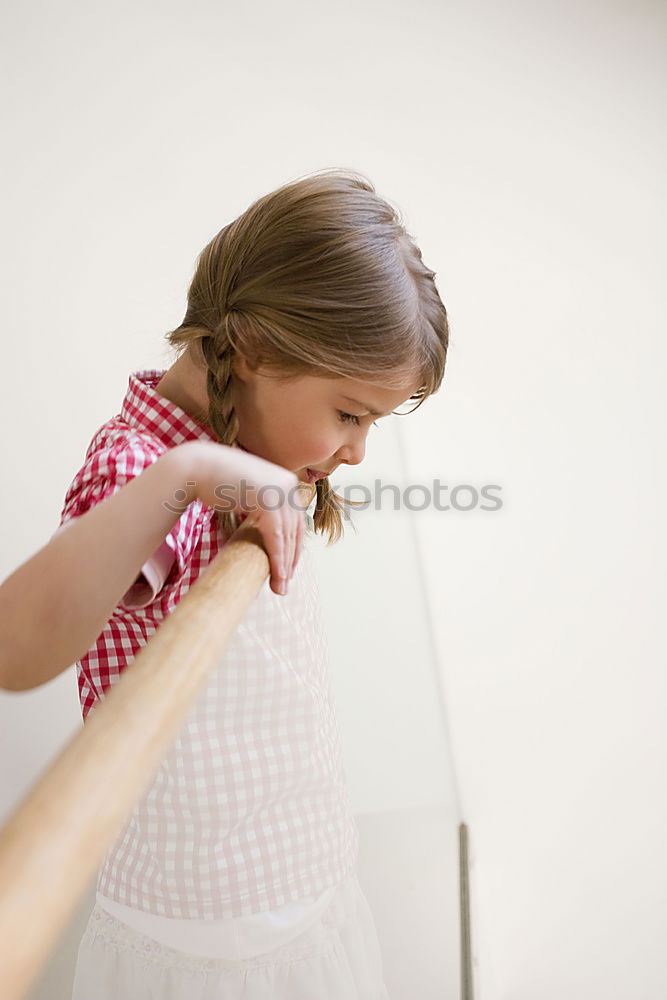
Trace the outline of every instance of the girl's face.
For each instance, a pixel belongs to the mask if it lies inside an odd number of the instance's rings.
[[[402,389],[386,389],[372,383],[346,378],[323,378],[312,376],[301,376],[291,381],[280,380],[250,369],[242,359],[237,359],[233,366],[235,410],[239,421],[238,442],[244,449],[296,473],[300,481],[308,481],[307,469],[330,475],[342,464],[357,465],[364,459],[367,434],[374,423],[397,408],[417,391],[418,384],[406,383]]]

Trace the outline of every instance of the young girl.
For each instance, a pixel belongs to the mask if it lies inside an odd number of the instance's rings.
[[[199,257],[183,322],[167,338],[181,352],[169,371],[134,371],[120,413],[99,429],[65,498],[60,530],[169,454],[178,458],[182,486],[161,507],[183,512],[122,598],[95,643],[76,665],[84,719],[248,514],[261,486],[314,483],[312,528],[333,542],[341,536],[345,501],[332,490],[328,477],[342,464],[361,463],[370,426],[408,400],[423,401],[442,384],[448,339],[447,316],[430,271],[394,210],[363,176],[343,171],[324,171],[288,184],[260,199],[214,237]],[[323,624],[303,508],[286,501],[251,513],[268,546],[272,585],[262,587],[149,786],[106,855],[98,876],[96,902],[80,945],[72,1000],[380,1000],[387,997],[375,925],[356,873],[359,839],[346,790]],[[118,544],[132,544],[130,524]],[[250,488],[250,501],[241,496],[242,479]]]

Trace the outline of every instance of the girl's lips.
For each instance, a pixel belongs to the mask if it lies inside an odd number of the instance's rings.
[[[306,472],[309,480],[311,483],[323,478],[327,477],[328,473],[319,470],[315,470],[307,468]]]

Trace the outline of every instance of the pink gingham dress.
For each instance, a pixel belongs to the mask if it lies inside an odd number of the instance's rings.
[[[226,921],[278,910],[301,900],[316,902],[351,878],[358,859],[358,836],[345,783],[318,588],[307,539],[286,597],[272,593],[267,579],[183,725],[171,749],[107,853],[98,876],[98,897],[143,913],[179,920]],[[145,581],[134,585],[122,599],[98,639],[76,665],[83,720],[215,556],[221,543],[213,511],[197,500],[186,509],[152,559],[142,568]],[[65,497],[60,528],[115,492],[171,447],[196,438],[216,440],[209,430],[154,390],[164,371],[151,370],[132,373],[120,413],[99,428]]]

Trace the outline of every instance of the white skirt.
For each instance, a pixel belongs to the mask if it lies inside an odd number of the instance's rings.
[[[381,951],[371,910],[359,884],[357,875],[354,871],[338,888],[325,912],[303,934],[276,950],[242,961],[200,957],[164,945],[121,922],[96,904],[93,909],[79,947],[72,1000],[316,1000],[390,1000],[382,976]]]

